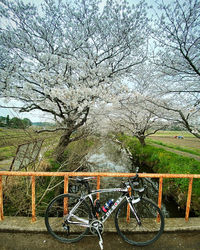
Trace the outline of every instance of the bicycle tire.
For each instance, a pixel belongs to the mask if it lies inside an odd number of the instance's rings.
[[[139,246],[145,246],[153,243],[160,237],[163,232],[164,228],[164,217],[159,207],[153,202],[144,196],[138,203],[133,204],[136,211],[137,217],[138,215],[141,221],[141,225],[138,225],[134,214],[130,208],[130,222],[127,222],[126,213],[127,215],[127,200],[124,201],[117,209],[115,216],[115,225],[118,233],[123,239],[123,240],[132,245]],[[157,216],[159,214],[160,219],[158,223]],[[145,236],[145,241],[144,239]]]
[[[53,237],[62,242],[69,243],[77,242],[83,238],[88,232],[89,231],[89,227],[85,227],[77,225],[69,224],[65,225],[64,219],[65,217],[77,203],[79,201],[80,197],[76,195],[72,194],[61,194],[53,199],[49,204],[46,210],[45,217],[45,224],[48,231]],[[75,215],[86,219],[89,221],[91,218],[91,214],[90,209],[87,203],[83,200],[79,206],[76,210]],[[64,216],[64,199],[67,198],[68,210],[67,208],[68,213]],[[69,231],[65,229],[63,225],[67,226],[68,225],[70,229]]]

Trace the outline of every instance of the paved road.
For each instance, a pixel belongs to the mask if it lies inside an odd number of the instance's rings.
[[[0,232],[0,250],[38,250],[42,249],[55,250],[81,250],[85,249],[90,250],[99,250],[98,242],[98,238],[94,236],[86,237],[77,243],[67,244],[61,243],[54,239],[46,233],[14,233]],[[143,247],[138,247],[132,246],[126,243],[115,233],[104,233],[103,237],[104,241],[104,250],[129,250],[134,249],[139,250],[143,249],[148,250],[178,250],[182,249],[195,250],[200,250],[200,231],[192,231],[194,232],[172,233],[164,233],[158,241],[153,244],[149,246]]]

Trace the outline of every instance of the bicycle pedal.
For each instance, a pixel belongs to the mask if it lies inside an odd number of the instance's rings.
[[[67,236],[70,234],[70,227],[67,225],[68,226],[64,225],[63,224],[63,228],[66,230]]]
[[[101,249],[102,250],[103,250],[103,241],[101,240],[99,241],[99,245]]]

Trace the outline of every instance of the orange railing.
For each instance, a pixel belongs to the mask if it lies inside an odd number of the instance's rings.
[[[132,173],[115,173],[101,172],[103,173],[97,172],[26,172],[4,171],[0,171],[0,220],[3,220],[4,217],[3,212],[3,187],[2,176],[31,176],[32,180],[32,222],[36,221],[35,200],[35,177],[38,176],[63,176],[64,178],[64,193],[68,193],[68,185],[69,177],[78,176],[93,176],[97,177],[97,190],[100,189],[100,178],[103,177],[130,177],[136,175]],[[193,179],[196,178],[200,178],[200,174],[161,174],[143,173],[139,173],[139,177],[144,178],[144,177],[151,178],[159,178],[159,186],[158,201],[158,205],[161,209],[162,197],[162,192],[163,178],[188,178],[189,180],[188,192],[187,201],[186,207],[185,220],[188,221],[191,201],[192,189]],[[99,198],[99,193],[98,196]]]

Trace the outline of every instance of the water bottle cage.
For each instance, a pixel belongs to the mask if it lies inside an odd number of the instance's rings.
[[[98,199],[97,198],[94,202],[94,204],[95,212],[99,214],[101,211],[100,200]]]

